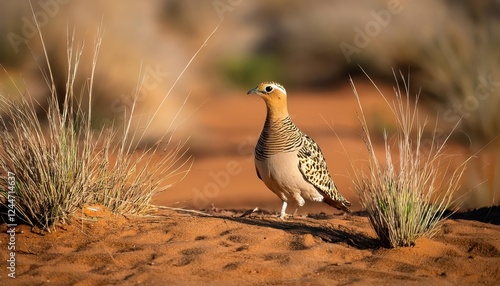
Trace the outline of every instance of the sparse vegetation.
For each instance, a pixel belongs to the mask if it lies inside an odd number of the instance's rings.
[[[388,247],[410,246],[414,244],[416,239],[422,236],[430,237],[435,234],[441,221],[449,215],[448,211],[459,204],[454,198],[460,186],[460,181],[465,169],[465,162],[458,166],[452,165],[452,158],[444,154],[444,149],[449,136],[440,141],[434,136],[429,139],[423,138],[426,121],[420,123],[417,109],[418,95],[414,105],[410,101],[409,82],[401,75],[403,83],[403,91],[396,76],[395,100],[392,102],[379,91],[381,95],[390,107],[396,122],[396,128],[394,136],[384,133],[385,149],[385,163],[377,157],[372,139],[363,110],[360,98],[352,80],[351,81],[361,112],[359,118],[363,131],[363,138],[369,154],[369,172],[355,169],[353,184],[362,205],[366,210],[372,226],[382,243]],[[396,159],[392,158],[395,150],[398,155]]]
[[[184,174],[189,168],[187,164],[190,160],[184,156],[187,149],[183,143],[172,146],[170,135],[165,135],[159,143],[146,150],[138,150],[133,144],[135,136],[141,136],[130,129],[135,103],[125,118],[123,134],[109,126],[100,131],[93,130],[91,126],[92,112],[92,96],[94,72],[102,39],[102,30],[98,31],[95,42],[91,73],[85,86],[81,88],[75,86],[84,43],[75,49],[74,34],[69,38],[67,51],[68,67],[64,102],[59,102],[49,59],[47,55],[40,28],[38,27],[47,65],[47,70],[42,70],[50,95],[45,113],[41,117],[37,112],[37,103],[32,100],[28,94],[24,95],[19,87],[20,101],[14,101],[5,96],[0,96],[0,102],[5,113],[0,118],[1,129],[0,136],[0,167],[4,173],[0,178],[0,202],[7,207],[8,191],[8,180],[5,172],[15,173],[16,183],[14,192],[16,216],[28,224],[50,230],[51,225],[59,223],[66,223],[75,212],[87,205],[98,204],[103,205],[115,213],[141,215],[155,208],[151,203],[152,196],[171,187],[165,182],[175,176]],[[88,110],[83,110],[81,99],[84,93],[88,99]],[[140,91],[141,84],[139,82],[136,93],[136,98]]]

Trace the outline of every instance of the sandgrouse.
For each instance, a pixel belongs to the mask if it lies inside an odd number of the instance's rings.
[[[285,218],[286,214],[287,203],[292,201],[296,206],[296,210],[305,204],[305,199],[311,201],[324,202],[333,207],[349,212],[350,203],[339,193],[328,171],[325,159],[319,147],[311,138],[296,127],[289,116],[287,108],[287,94],[283,86],[274,82],[263,82],[255,88],[250,90],[247,94],[256,94],[263,98],[267,107],[267,114],[264,126],[255,149],[255,165],[258,176],[272,192],[276,194],[283,202],[280,218]]]

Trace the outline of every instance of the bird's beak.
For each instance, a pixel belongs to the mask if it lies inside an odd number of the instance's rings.
[[[247,94],[258,94],[259,92],[257,87],[253,89],[252,89],[247,92]]]

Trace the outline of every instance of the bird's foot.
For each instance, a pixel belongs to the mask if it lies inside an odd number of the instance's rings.
[[[283,221],[284,221],[291,217],[291,216],[285,213],[281,213],[280,215],[277,215],[277,218]]]
[[[284,220],[288,219],[293,218],[297,215],[298,207],[297,207],[293,213],[294,214],[286,214],[286,209],[287,203],[285,202],[283,202],[283,206],[279,216],[278,217],[279,219],[284,221]]]
[[[285,220],[285,219],[288,215],[286,214],[287,202],[285,201],[283,201],[283,203],[281,211],[279,217],[279,219],[284,220]]]

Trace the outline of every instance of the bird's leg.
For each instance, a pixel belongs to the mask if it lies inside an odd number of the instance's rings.
[[[287,203],[286,201],[283,201],[282,209],[281,210],[280,217],[278,218],[283,219],[286,217],[286,213]]]
[[[294,199],[296,200],[295,206],[296,206],[294,211],[291,217],[295,217],[299,208],[300,207],[301,207],[305,204],[305,200],[303,199],[299,193],[298,193],[294,195]]]

